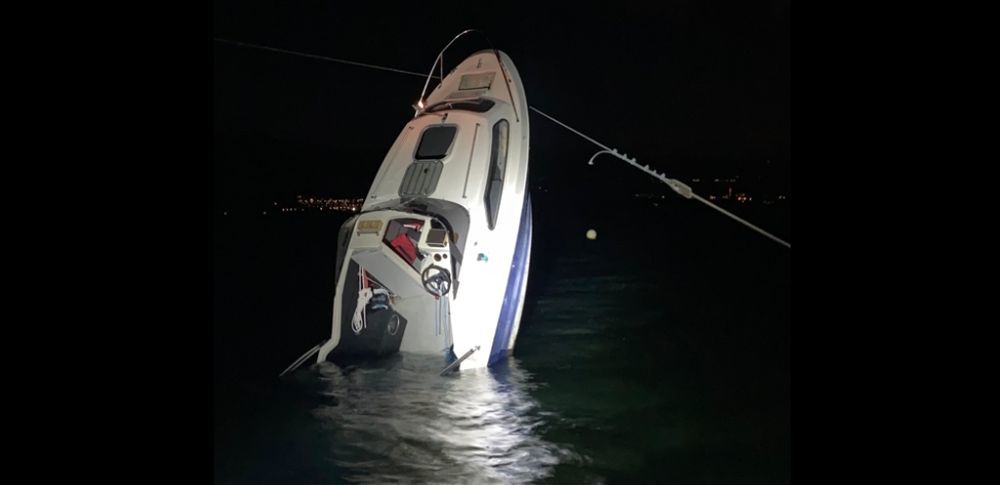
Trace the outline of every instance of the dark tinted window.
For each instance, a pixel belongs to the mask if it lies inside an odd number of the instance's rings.
[[[508,121],[500,120],[493,127],[492,149],[489,173],[487,181],[487,189],[485,195],[485,203],[489,227],[491,231],[495,226],[502,193],[505,168],[507,159],[508,137]]]
[[[426,110],[428,112],[434,112],[446,110],[464,110],[476,112],[487,112],[495,105],[494,101],[481,98],[473,101],[449,101],[437,103]]]
[[[453,125],[449,126],[434,126],[426,129],[423,134],[417,149],[416,159],[421,160],[438,160],[445,157],[455,137],[457,127]]]

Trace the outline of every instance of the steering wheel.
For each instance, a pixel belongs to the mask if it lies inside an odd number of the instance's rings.
[[[425,290],[437,297],[445,296],[450,291],[451,281],[451,276],[448,270],[434,265],[430,265],[422,273],[422,280]]]

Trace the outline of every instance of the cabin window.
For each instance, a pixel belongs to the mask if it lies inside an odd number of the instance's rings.
[[[493,126],[492,149],[487,186],[484,199],[489,229],[493,230],[496,224],[497,217],[503,189],[507,157],[509,125],[507,120],[500,120]]]
[[[444,126],[433,126],[426,129],[423,133],[416,152],[415,158],[418,160],[438,160],[442,159],[447,155],[455,137],[457,126],[451,125]]]

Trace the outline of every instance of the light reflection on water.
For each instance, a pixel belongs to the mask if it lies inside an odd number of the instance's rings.
[[[444,377],[437,375],[442,366],[440,358],[403,354],[386,364],[375,367],[339,367],[329,362],[313,367],[313,375],[319,382],[321,393],[336,398],[337,404],[324,404],[312,410],[312,414],[331,435],[333,460],[345,473],[344,479],[360,483],[411,482],[454,483],[524,483],[549,477],[558,463],[587,461],[564,446],[540,438],[541,431],[559,417],[542,410],[529,393],[538,386],[514,358],[490,370],[465,371]]]

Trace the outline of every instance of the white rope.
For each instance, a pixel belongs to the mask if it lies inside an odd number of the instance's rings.
[[[374,69],[418,76],[422,78],[426,77],[425,74],[382,66],[323,56],[276,48],[226,39],[220,38],[214,38],[215,41],[241,46],[288,54],[317,59],[341,63]],[[430,76],[438,80],[439,76]]]
[[[615,156],[670,186],[674,191],[685,198],[699,201],[775,241],[789,248],[790,244],[779,238],[731,213],[693,192],[689,186],[675,179],[667,178],[664,174],[656,172],[655,169],[650,169],[648,165],[642,166],[638,164],[634,158],[628,158],[627,154],[620,154],[616,149],[612,149],[589,137],[532,106],[529,108],[568,130],[603,149],[592,157],[589,164],[593,165],[593,160],[599,155],[605,153]]]
[[[375,295],[384,295],[389,298],[389,293],[387,289],[366,287],[359,290],[357,303],[352,321],[352,331],[359,336],[363,329],[367,329],[367,306]]]
[[[366,326],[366,306],[373,295],[372,288],[361,288],[358,293],[358,297],[352,321],[352,330],[354,333],[359,335]]]
[[[435,336],[439,336],[441,332],[441,320],[440,316],[441,310],[441,298],[435,298]]]
[[[442,351],[447,351],[453,344],[453,333],[451,325],[450,308],[450,301],[445,298],[444,301],[445,311],[444,318],[445,343],[445,347]]]
[[[769,238],[789,248],[791,247],[789,243],[750,223],[700,196],[692,191],[690,187],[678,180],[669,178],[646,165],[641,167],[634,158],[628,158],[626,154],[619,154],[616,149],[612,149],[589,137],[532,106],[529,108],[568,130],[603,149],[592,157],[589,163],[592,165],[595,157],[606,152],[625,161],[631,165],[662,181],[677,193],[685,198],[697,200]],[[218,38],[214,38],[214,40],[241,46],[254,48],[347,64],[422,77],[428,76],[420,73],[353,61],[298,52]],[[439,76],[430,76],[439,79]]]

